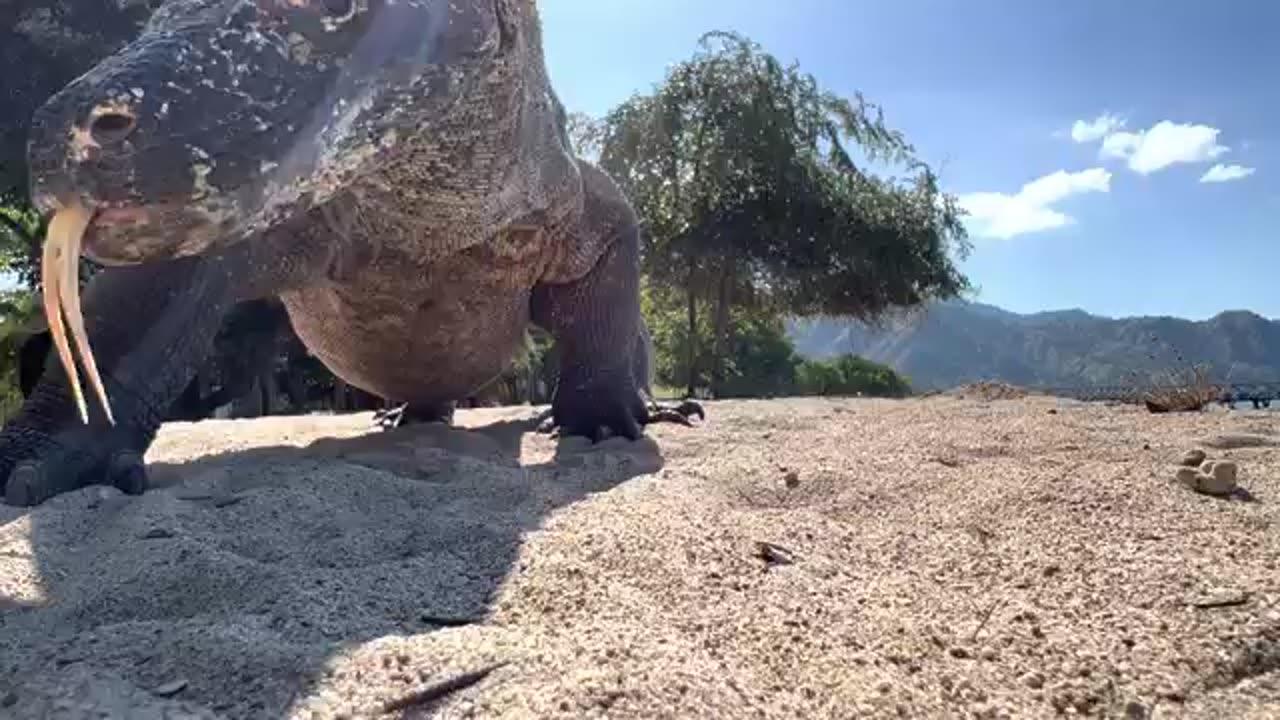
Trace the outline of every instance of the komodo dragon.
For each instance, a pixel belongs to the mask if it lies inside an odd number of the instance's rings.
[[[354,386],[407,404],[418,416],[435,417],[506,368],[530,322],[548,330],[561,359],[551,418],[562,434],[639,438],[655,416],[644,402],[636,372],[650,364],[639,306],[639,238],[636,214],[609,176],[571,154],[563,108],[549,84],[534,0],[166,0],[136,39],[55,94],[34,114],[28,142],[32,199],[46,213],[77,199],[94,210],[83,251],[105,267],[86,287],[83,304],[89,338],[114,414],[114,425],[93,402],[87,425],[78,416],[65,371],[54,356],[22,411],[0,432],[0,471],[9,504],[29,505],[90,484],[108,484],[136,494],[147,486],[143,457],[158,430],[162,416],[208,353],[223,316],[237,301],[280,297],[298,336],[329,369]]]

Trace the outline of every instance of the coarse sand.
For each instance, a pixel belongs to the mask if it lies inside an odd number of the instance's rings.
[[[33,510],[0,506],[0,716],[14,718],[748,718],[957,717],[1280,718],[1280,413],[1211,411],[1169,415],[1040,397],[995,401],[944,396],[925,399],[728,401],[707,403],[708,421],[699,427],[655,426],[641,442],[560,440],[534,433],[528,407],[459,411],[456,427],[413,426],[387,433],[371,430],[371,414],[167,424],[148,456],[154,489],[136,498],[99,486],[60,496]],[[1181,457],[1193,448],[1238,465],[1239,492],[1226,498],[1199,494],[1173,479]]]

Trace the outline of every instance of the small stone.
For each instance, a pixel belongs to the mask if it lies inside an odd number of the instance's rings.
[[[800,480],[797,472],[793,470],[788,470],[784,475],[784,483],[787,488],[795,488],[799,486]]]
[[[1200,470],[1186,467],[1179,467],[1175,473],[1175,479],[1195,491],[1204,494],[1215,496],[1227,496],[1236,491],[1236,464],[1231,461],[1206,461]]]
[[[229,494],[218,497],[214,500],[213,505],[216,508],[224,508],[239,503],[244,499],[240,496]]]
[[[1236,449],[1254,447],[1266,447],[1278,444],[1276,438],[1251,434],[1223,434],[1207,440],[1203,444],[1216,449]]]
[[[153,694],[163,697],[167,697],[175,695],[187,687],[189,681],[179,678],[159,686],[152,690]]]
[[[1203,475],[1198,479],[1200,483],[1199,491],[1206,494],[1217,496],[1226,496],[1230,495],[1235,491],[1236,487],[1234,480],[1225,480],[1220,475],[1216,474],[1211,476]]]
[[[1179,467],[1175,472],[1175,479],[1179,482],[1195,490],[1198,485],[1197,479],[1200,474],[1196,468],[1190,467]]]
[[[979,657],[985,661],[994,661],[998,659],[998,652],[993,648],[989,646],[983,646],[979,652]]]
[[[1140,702],[1136,701],[1130,701],[1125,708],[1125,716],[1126,720],[1146,720],[1149,716],[1149,712],[1146,706]]]
[[[1220,460],[1216,461],[1208,460],[1203,463],[1198,471],[1190,468],[1179,468],[1177,475],[1178,480],[1200,493],[1216,496],[1225,496],[1230,495],[1236,490],[1238,466],[1234,461]]]
[[[963,647],[956,646],[949,649],[949,654],[953,657],[959,659],[968,659],[972,657],[970,651]]]
[[[1199,467],[1206,459],[1206,454],[1203,450],[1197,449],[1193,449],[1185,453],[1180,463],[1183,466],[1194,468]]]
[[[1032,689],[1039,689],[1043,688],[1045,681],[1044,675],[1036,671],[1032,671],[1025,674],[1021,678],[1021,682],[1028,687]]]
[[[1211,468],[1202,470],[1207,474],[1212,476],[1220,483],[1234,487],[1237,481],[1238,466],[1234,461],[1226,460],[1220,460],[1215,462]]]

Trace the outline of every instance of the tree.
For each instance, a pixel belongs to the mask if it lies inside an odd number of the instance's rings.
[[[46,222],[23,199],[15,194],[0,194],[0,272],[14,279],[17,283],[30,289],[35,289],[39,283],[39,255]]]
[[[575,155],[590,162],[598,161],[603,139],[604,127],[601,122],[581,112],[573,112],[566,115],[566,131],[570,141],[571,147]]]
[[[785,67],[751,41],[732,33],[714,32],[704,35],[693,58],[674,67],[653,93],[633,96],[604,117],[596,134],[601,166],[619,182],[644,221],[644,271],[651,283],[684,293],[686,392],[694,395],[699,381],[699,308],[706,303],[713,307],[710,360],[712,392],[724,391],[735,305],[773,313],[844,315],[872,321],[890,308],[957,296],[969,287],[950,256],[969,251],[956,200],[939,192],[934,173],[919,159],[900,133],[886,126],[879,108],[858,95],[846,100],[822,89],[795,65]],[[904,165],[911,175],[905,181],[870,176],[853,161],[849,140],[871,161]]]
[[[799,364],[796,374],[798,392],[804,395],[864,395],[874,397],[905,397],[911,393],[909,381],[888,367],[854,355],[845,355],[840,357],[824,361],[805,360]]]

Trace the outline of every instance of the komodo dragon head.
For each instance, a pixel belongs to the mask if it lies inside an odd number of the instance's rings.
[[[343,192],[364,188],[414,196],[445,206],[492,204],[509,195],[530,136],[545,143],[555,130],[531,126],[554,116],[558,105],[546,86],[534,0],[168,0],[158,9],[137,38],[52,97],[33,117],[29,146],[32,198],[46,212],[77,200],[95,214],[84,237],[84,253],[106,265],[123,265],[197,254],[238,242],[318,207]]]

